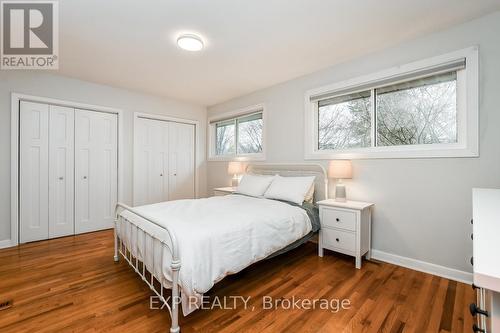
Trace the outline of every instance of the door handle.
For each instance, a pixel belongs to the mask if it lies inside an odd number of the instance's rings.
[[[83,179],[87,179],[87,176],[83,176]]]
[[[62,176],[57,179],[62,180],[65,178],[63,177]]]
[[[486,331],[478,326],[478,325],[474,323],[472,327],[473,332],[485,333]]]
[[[469,307],[470,312],[472,316],[476,316],[477,314],[486,316],[487,318],[489,315],[488,311],[482,309],[478,307],[475,303],[471,303]]]

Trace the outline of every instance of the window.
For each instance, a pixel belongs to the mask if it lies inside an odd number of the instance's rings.
[[[324,150],[363,147],[367,147],[371,146],[371,138],[370,91],[363,92],[341,96],[318,101],[318,150]]]
[[[235,124],[236,122],[233,118],[233,120],[218,122],[220,123],[216,123],[216,155],[229,155],[235,153],[235,138],[236,140],[235,131]]]
[[[425,144],[450,143],[457,142],[457,105],[456,101],[457,71],[450,72],[351,94],[343,95],[318,101],[318,150],[327,150],[366,147],[377,146],[391,146]],[[374,114],[375,123],[372,125],[371,106],[372,95],[375,96]],[[372,138],[372,126],[376,128],[376,137]]]
[[[247,116],[241,117],[236,119],[237,127],[237,132],[238,134],[236,138],[237,146],[237,154],[247,154],[262,153],[262,135],[263,125],[262,114],[260,111],[259,113]]]
[[[363,158],[477,156],[477,85],[477,49],[473,48],[447,55],[404,66],[331,86],[310,91],[306,95],[306,158]]]
[[[245,157],[248,159],[263,159],[263,141],[264,125],[263,116],[264,112],[262,106],[237,111],[224,115],[219,119],[216,118],[210,122],[209,129],[211,133],[211,144],[210,159],[231,159],[235,157]]]
[[[421,79],[375,89],[376,103],[376,110],[377,146],[390,146],[424,144],[457,143],[457,96],[456,92],[457,82],[457,70],[444,74],[436,75]]]

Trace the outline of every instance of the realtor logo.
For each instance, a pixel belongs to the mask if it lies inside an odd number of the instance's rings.
[[[38,1],[34,2],[22,1],[1,1],[1,25],[2,29],[1,56],[1,69],[58,69],[58,1]]]

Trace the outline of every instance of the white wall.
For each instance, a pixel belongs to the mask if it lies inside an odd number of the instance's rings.
[[[204,107],[189,104],[130,91],[54,75],[43,71],[0,71],[0,182],[1,186],[0,191],[0,240],[10,239],[10,144],[11,92],[33,95],[97,105],[112,107],[124,110],[124,153],[124,203],[132,204],[133,132],[133,112],[142,112],[186,118],[200,121],[200,133],[203,159],[199,161],[197,167],[199,172],[200,196],[206,196],[206,163],[205,159],[206,111]]]
[[[309,89],[363,75],[406,63],[475,45],[480,46],[480,158],[468,158],[358,160],[354,161],[354,178],[348,184],[348,195],[351,199],[376,202],[373,225],[373,249],[465,271],[471,271],[469,260],[472,254],[471,227],[469,223],[471,216],[471,187],[500,187],[500,45],[499,41],[500,23],[500,11],[483,18],[346,63],[339,65],[262,90],[209,108],[209,116],[259,103],[266,103],[268,115],[268,135],[267,162],[303,162],[304,151],[303,132],[304,92]],[[217,186],[230,185],[230,177],[226,173],[226,162],[208,162],[208,191]],[[321,161],[325,166],[327,161]]]

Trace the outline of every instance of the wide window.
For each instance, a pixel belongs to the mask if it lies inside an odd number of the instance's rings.
[[[477,51],[469,49],[456,54],[407,65],[394,69],[331,86],[310,91],[306,95],[309,104],[306,108],[306,158],[357,158],[477,156]]]
[[[241,156],[250,158],[255,157],[261,158],[263,153],[263,110],[254,110],[251,112],[247,112],[230,118],[224,117],[223,119],[210,121],[210,128],[212,140],[211,144],[212,146],[210,157],[214,159],[232,158]]]
[[[390,146],[447,143],[457,142],[457,71],[452,71],[444,74],[440,74],[360,92],[343,95],[318,101],[318,150],[329,150],[378,146]],[[374,121],[372,124],[372,106],[374,113]],[[371,137],[373,132],[377,137]],[[371,130],[376,127],[376,132]]]

